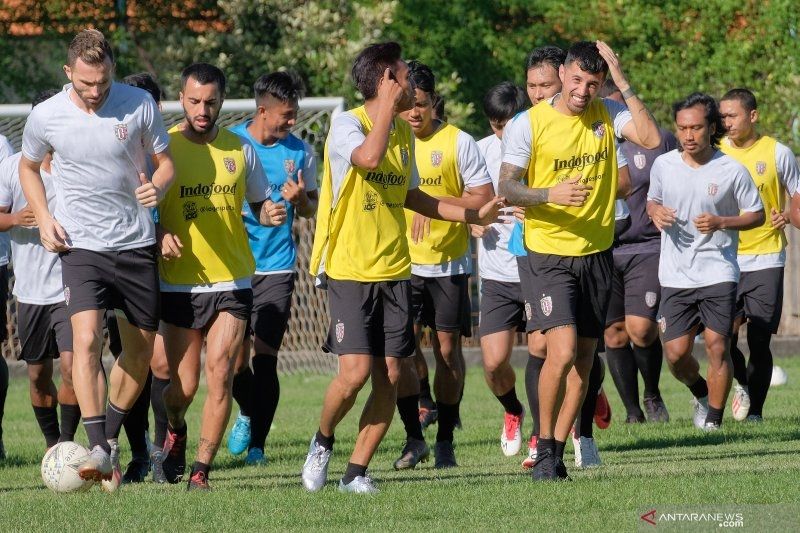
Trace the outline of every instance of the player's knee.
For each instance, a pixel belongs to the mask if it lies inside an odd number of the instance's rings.
[[[45,365],[39,364],[31,365],[33,364],[27,366],[29,381],[34,390],[40,393],[44,393],[49,390],[49,386],[52,381],[50,373],[46,370]]]
[[[604,341],[607,348],[617,349],[625,346],[630,342],[624,323],[618,322],[607,327],[604,333]]]
[[[338,378],[340,385],[346,396],[351,396],[357,394],[364,386],[367,382],[370,376],[369,371],[354,370],[349,372],[340,374]]]
[[[706,351],[710,362],[721,362],[725,358],[728,339],[720,335],[705,335],[705,341]]]
[[[645,347],[649,346],[658,339],[658,334],[657,325],[651,321],[647,323],[638,323],[629,327],[628,332],[631,340],[636,346]]]
[[[73,330],[73,345],[75,357],[81,358],[89,356],[90,357],[99,355],[99,351],[102,340],[98,331],[88,328],[87,328]]]

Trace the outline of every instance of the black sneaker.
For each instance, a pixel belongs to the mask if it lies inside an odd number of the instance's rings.
[[[435,443],[434,452],[435,461],[434,466],[437,469],[452,468],[458,466],[456,460],[452,442],[443,441]]]
[[[164,476],[169,484],[175,484],[181,481],[186,469],[186,447],[187,435],[180,436],[175,433],[168,427],[164,450],[164,459],[162,465]]]
[[[568,474],[566,467],[563,461],[559,456],[555,460],[555,469],[554,469],[557,480],[566,481],[572,481]]]
[[[437,422],[438,418],[438,410],[435,406],[430,408],[424,407],[419,407],[419,419],[422,429],[425,430],[429,426]]]
[[[626,418],[626,424],[641,424],[646,422],[646,420],[644,414],[639,415],[635,414],[628,414]]]
[[[536,481],[541,481],[554,480],[558,479],[556,472],[556,459],[554,453],[551,449],[546,449],[537,453],[537,457],[533,464],[532,471],[532,479]]]
[[[200,471],[198,471],[191,474],[187,487],[188,492],[189,491],[197,490],[202,491],[207,491],[211,490],[206,474]]]
[[[149,457],[146,456],[142,457],[134,457],[128,464],[125,473],[123,474],[122,481],[123,484],[136,483],[144,482],[150,470],[150,462]]]
[[[654,396],[650,397],[645,397],[644,402],[645,410],[647,414],[647,418],[649,422],[669,422],[670,418],[666,407],[661,397],[659,396]]]

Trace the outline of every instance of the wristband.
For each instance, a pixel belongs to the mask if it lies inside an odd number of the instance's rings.
[[[631,87],[630,87],[625,90],[621,92],[622,96],[624,100],[627,100],[635,96],[636,96],[636,94]]]

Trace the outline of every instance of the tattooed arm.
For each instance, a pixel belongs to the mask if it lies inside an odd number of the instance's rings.
[[[522,168],[509,163],[503,162],[500,169],[499,180],[499,194],[506,199],[506,204],[527,207],[548,203],[569,206],[582,206],[593,187],[581,183],[581,175],[548,188],[529,188],[520,181],[527,169]]]

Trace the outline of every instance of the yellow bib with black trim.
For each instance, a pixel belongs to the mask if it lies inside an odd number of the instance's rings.
[[[341,185],[335,204],[333,192],[329,149],[330,135],[326,142],[318,215],[310,265],[311,274],[318,275],[323,261],[325,273],[333,279],[369,282],[408,279],[410,275],[410,260],[406,235],[404,205],[411,175],[412,137],[410,125],[395,116],[386,153],[376,170],[366,170],[351,165]],[[365,136],[374,126],[362,106],[350,111],[360,120]]]
[[[420,179],[419,189],[434,197],[461,197],[464,187],[458,168],[457,153],[457,139],[460,129],[448,124],[444,124],[431,135],[425,139],[416,138],[414,148],[415,160]],[[411,262],[419,265],[441,264],[461,258],[468,250],[469,236],[466,224],[432,219],[430,223],[430,233],[419,242],[415,244],[408,233]],[[415,212],[406,208],[406,222],[409,228]]]
[[[736,148],[726,136],[720,144],[720,151],[732,157],[747,168],[757,188],[765,210],[765,220],[763,224],[757,227],[739,232],[739,240],[738,255],[756,255],[778,253],[784,249],[787,243],[784,231],[775,229],[772,225],[770,213],[772,209],[782,213],[785,208],[786,190],[779,178],[776,163],[776,148],[777,142],[773,137],[762,136],[752,145],[746,148]]]
[[[230,281],[251,276],[256,268],[241,215],[244,199],[247,173],[242,141],[238,136],[221,127],[213,142],[205,144],[194,143],[185,138],[177,126],[170,129],[170,148],[175,168],[175,179],[158,208],[160,224],[168,231],[178,236],[183,245],[181,257],[159,262],[161,279],[169,284],[198,285]]]
[[[568,116],[554,109],[549,102],[543,101],[528,111],[532,132],[533,145],[527,175],[527,186],[534,188],[548,188],[581,175],[583,182],[593,187],[584,205],[580,207],[568,207],[548,203],[527,208],[524,227],[525,241],[527,248],[538,253],[568,256],[582,256],[604,251],[612,245],[614,233],[614,208],[618,178],[613,123],[601,99],[597,98],[591,102],[586,110],[579,116]]]

